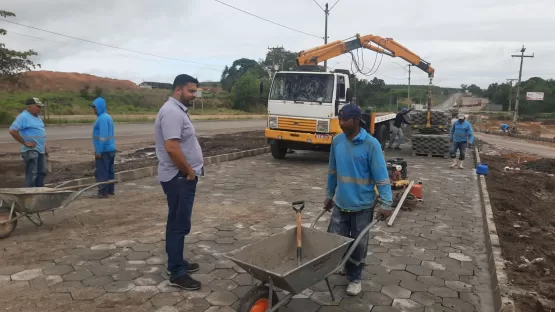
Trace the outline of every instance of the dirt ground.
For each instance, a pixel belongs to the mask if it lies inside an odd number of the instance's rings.
[[[482,156],[482,162],[487,163],[489,167],[489,173],[486,178],[491,202],[502,249],[503,257],[506,261],[507,271],[510,282],[514,287],[514,299],[519,312],[529,312],[536,311],[535,304],[537,295],[555,301],[555,176],[555,159],[541,159],[537,157],[519,153],[501,153],[501,156]],[[511,168],[505,172],[505,167]]]
[[[52,159],[52,172],[48,174],[45,183],[53,183],[91,176],[94,174],[94,160],[91,153],[78,145],[66,144],[52,145],[50,154]],[[235,152],[263,147],[267,144],[263,131],[248,131],[229,134],[222,134],[198,137],[204,156],[210,156]],[[157,161],[152,140],[130,140],[121,144],[118,141],[118,154],[116,158],[116,171],[121,171],[156,165]],[[2,175],[0,182],[0,188],[17,187],[22,187],[24,182],[24,168],[20,155],[9,155],[0,158],[0,171]]]
[[[527,135],[536,135],[542,137],[551,138],[555,138],[555,124],[551,124],[551,122],[540,122],[542,121],[534,122],[524,122],[520,121],[517,125],[519,133]],[[500,131],[499,126],[504,123],[511,125],[513,121],[503,120],[488,119],[486,116],[482,116],[482,120],[481,123],[476,123],[474,126],[482,131],[489,130],[495,133]]]

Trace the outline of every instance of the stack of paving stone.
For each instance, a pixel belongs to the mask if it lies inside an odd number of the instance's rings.
[[[446,112],[442,111],[432,110],[431,113],[431,126],[448,126],[451,119]],[[427,120],[427,110],[421,110],[417,111],[414,111],[410,113],[411,124],[418,126],[425,126],[427,123],[426,118]]]
[[[410,115],[411,123],[415,132],[411,137],[412,151],[413,156],[414,155],[441,156],[447,158],[449,152],[450,146],[448,130],[450,129],[449,125],[451,119],[448,113],[443,111],[431,110],[431,117],[430,128],[426,128],[427,111],[423,111],[413,111]]]
[[[449,154],[450,144],[450,135],[446,133],[442,134],[413,134],[411,139],[412,143],[412,154],[415,155],[440,156],[447,158]]]

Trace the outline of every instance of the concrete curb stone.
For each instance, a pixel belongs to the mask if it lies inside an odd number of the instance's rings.
[[[261,148],[231,153],[212,156],[204,157],[204,165],[207,166],[240,159],[248,157],[259,156],[257,155],[265,154],[270,152],[270,147],[269,146]],[[117,172],[115,174],[115,180],[118,180],[120,183],[132,181],[155,176],[157,175],[157,166],[151,166]],[[94,177],[88,177],[69,181],[62,183],[64,187],[69,186],[89,185],[95,183],[96,181]],[[53,187],[58,184],[50,184],[46,187]]]
[[[515,306],[513,301],[510,297],[510,291],[508,285],[509,284],[507,275],[505,271],[505,261],[502,256],[500,243],[495,224],[489,194],[487,188],[485,177],[482,175],[478,175],[478,186],[482,208],[484,233],[486,244],[486,250],[490,272],[491,287],[493,291],[493,300],[495,312],[515,312]],[[478,148],[474,148],[475,164],[481,163]]]

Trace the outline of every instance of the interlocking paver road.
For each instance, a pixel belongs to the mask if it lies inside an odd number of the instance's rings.
[[[165,267],[164,235],[166,208],[163,195],[155,177],[118,186],[117,196],[106,200],[84,199],[53,215],[45,214],[46,225],[39,229],[23,221],[10,238],[0,241],[0,305],[6,311],[189,311],[198,312],[234,311],[251,284],[250,276],[222,256],[226,253],[294,226],[294,215],[290,206],[291,201],[302,199],[308,202],[304,215],[306,225],[318,213],[324,197],[327,163],[326,154],[298,153],[281,162],[266,155],[208,167],[207,175],[200,183],[197,195],[192,233],[186,240],[185,257],[200,264],[201,270],[193,276],[204,283],[199,292],[180,291],[168,285]],[[323,281],[293,298],[281,311],[315,312],[350,311],[382,312],[389,311],[451,312],[490,311],[491,293],[488,284],[488,271],[484,268],[485,250],[476,181],[472,170],[448,170],[448,161],[436,158],[409,157],[409,176],[424,183],[424,201],[413,211],[402,211],[392,227],[380,224],[372,231],[362,294],[352,298],[345,294],[346,281],[343,276],[335,275],[330,279],[339,302],[331,303]],[[329,215],[317,224],[322,230],[326,227]]]

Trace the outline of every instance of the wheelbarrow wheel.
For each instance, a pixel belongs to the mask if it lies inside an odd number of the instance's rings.
[[[0,239],[2,239],[6,238],[11,235],[11,234],[15,229],[17,225],[17,220],[8,223],[0,224]],[[0,221],[6,221],[11,219],[10,213],[10,209],[8,208],[0,208]],[[15,213],[14,211],[13,216],[14,217],[15,217]]]
[[[237,312],[266,312],[269,307],[269,295],[270,291],[268,286],[260,286],[251,289],[250,291],[246,293],[242,299],[238,308]],[[272,306],[275,306],[279,300],[277,295],[275,291],[273,291],[272,298]]]

